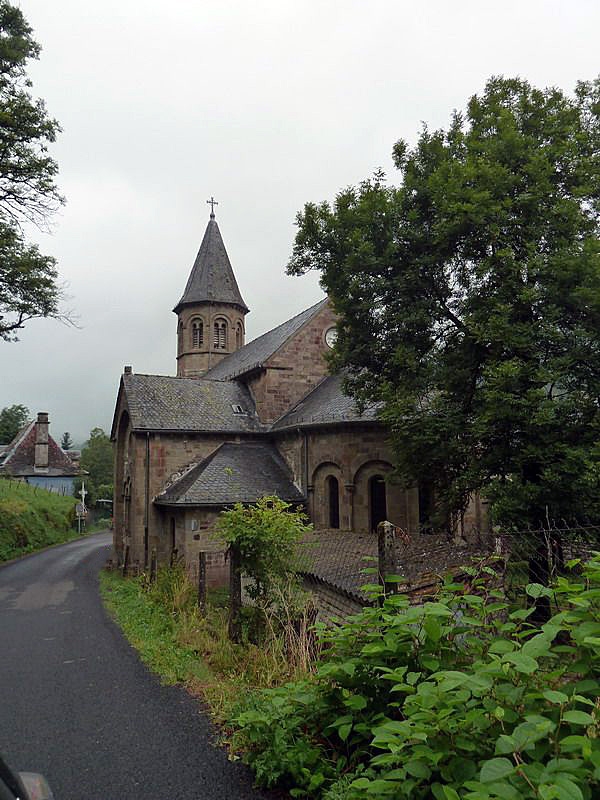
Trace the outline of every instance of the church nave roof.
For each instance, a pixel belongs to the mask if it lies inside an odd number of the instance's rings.
[[[244,385],[235,381],[222,382],[200,378],[180,378],[165,376],[125,373],[122,377],[122,390],[125,395],[132,428],[138,430],[173,432],[218,433],[255,433],[264,430],[256,414],[254,402],[250,393]]]

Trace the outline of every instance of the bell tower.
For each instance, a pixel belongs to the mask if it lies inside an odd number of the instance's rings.
[[[173,310],[177,315],[177,377],[200,377],[226,356],[243,346],[245,342],[245,316],[249,311],[241,296],[234,273],[215,218],[214,207],[218,203],[212,198],[208,202],[211,206],[209,221],[182,297]]]

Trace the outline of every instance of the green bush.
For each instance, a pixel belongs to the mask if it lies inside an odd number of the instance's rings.
[[[57,543],[66,541],[76,535],[73,529],[75,498],[62,496],[17,481],[2,479],[0,483],[0,562]]]
[[[449,800],[514,800],[534,798],[545,800],[587,800],[600,795],[600,559],[598,555],[577,574],[560,578],[552,589],[535,584],[526,587],[530,599],[550,593],[558,611],[539,628],[528,621],[533,609],[507,603],[490,565],[473,570],[469,584],[446,583],[437,599],[414,606],[402,595],[388,596],[381,607],[368,608],[340,628],[320,631],[325,647],[314,678],[244,699],[234,716],[235,743],[246,750],[245,760],[253,766],[261,785],[292,787],[292,796],[350,800],[368,797]]]
[[[302,604],[297,573],[300,542],[303,535],[311,529],[304,514],[294,510],[291,505],[275,497],[263,497],[255,505],[245,506],[238,502],[231,510],[220,513],[215,526],[215,538],[222,543],[239,548],[241,572],[253,581],[246,589],[249,596],[263,609],[279,602]]]

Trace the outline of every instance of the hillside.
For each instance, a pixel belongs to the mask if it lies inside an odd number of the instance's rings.
[[[73,527],[75,498],[56,495],[45,490],[12,480],[0,479],[0,562],[8,560],[29,552],[74,538],[77,534]]]

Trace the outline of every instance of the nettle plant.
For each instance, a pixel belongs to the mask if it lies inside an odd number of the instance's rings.
[[[571,577],[560,577],[552,588],[533,583],[526,588],[530,601],[547,594],[558,611],[541,627],[529,622],[533,607],[508,605],[490,564],[472,568],[468,585],[447,581],[436,600],[412,606],[406,596],[389,595],[380,607],[367,608],[338,629],[320,631],[325,648],[315,677],[250,698],[236,717],[237,743],[243,746],[261,784],[287,786],[294,797],[318,797],[330,800],[357,800],[364,797],[457,800],[540,798],[544,800],[585,800],[600,796],[600,555],[583,566],[573,560]]]

